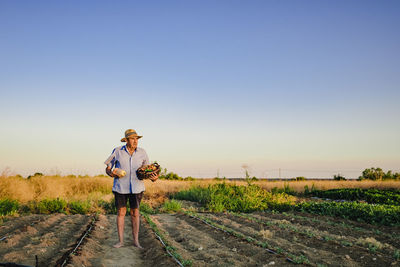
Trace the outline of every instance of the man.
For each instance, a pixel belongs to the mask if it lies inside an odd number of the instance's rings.
[[[125,130],[125,137],[121,139],[121,142],[126,142],[126,145],[115,148],[109,158],[105,162],[106,166],[106,172],[110,177],[114,177],[114,181],[112,190],[115,197],[115,203],[118,212],[117,217],[117,226],[119,242],[113,246],[117,248],[123,247],[124,224],[124,220],[126,212],[126,208],[127,200],[129,200],[132,225],[133,245],[139,248],[141,248],[138,238],[139,230],[139,206],[145,189],[144,182],[136,177],[136,170],[141,166],[149,164],[149,160],[147,154],[144,149],[137,147],[138,141],[142,136],[137,135],[136,131],[132,129]],[[117,174],[116,168],[124,170],[126,174],[120,178]],[[156,178],[158,175],[154,174],[152,178]]]

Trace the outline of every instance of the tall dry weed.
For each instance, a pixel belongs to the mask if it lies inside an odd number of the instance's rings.
[[[0,177],[0,199],[13,199],[23,203],[34,200],[61,198],[67,200],[98,200],[100,199],[110,201],[113,197],[111,190],[114,179],[106,177],[86,177],[82,178],[72,177],[46,176],[39,176],[28,179],[17,177]],[[293,190],[297,192],[303,192],[306,185],[310,188],[313,186],[318,189],[349,188],[378,188],[382,189],[391,188],[395,188],[400,189],[400,181],[335,181],[329,180],[327,181],[259,181],[254,183],[265,189],[271,191],[273,187],[282,188],[288,185]],[[192,186],[199,186],[206,187],[211,184],[220,183],[222,182],[210,179],[200,179],[192,181],[159,180],[154,183],[148,180],[145,181],[146,191],[144,195],[144,201],[154,207],[164,202],[171,194],[181,190],[188,189]],[[231,181],[227,180],[226,183],[240,185],[246,185],[247,181]]]
[[[0,199],[8,198],[17,200],[23,203],[34,200],[61,198],[68,200],[100,199],[105,195],[111,194],[112,182],[112,178],[101,177],[81,178],[63,177],[41,176],[28,179],[17,177],[0,178]]]

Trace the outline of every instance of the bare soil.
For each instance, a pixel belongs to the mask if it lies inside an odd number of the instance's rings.
[[[295,266],[287,258],[312,266],[400,266],[399,256],[400,250],[400,227],[381,227],[332,217],[312,215],[305,213],[283,213],[257,212],[249,214],[219,213],[200,212],[198,215],[226,229],[230,229],[242,235],[262,242],[279,254],[272,254],[262,247],[211,226],[184,213],[170,214],[158,214],[149,216],[156,224],[170,246],[174,247],[176,253],[193,266]],[[91,224],[93,217],[88,215],[75,215],[53,214],[51,215],[27,215],[8,219],[0,228],[0,239],[6,237],[0,244],[0,263],[11,262],[35,267],[35,256],[38,256],[38,266],[57,266],[61,259],[73,249]],[[132,245],[131,223],[128,215],[125,219],[125,246],[117,249],[112,246],[117,242],[116,215],[99,215],[91,230],[75,253],[69,256],[66,266],[177,266],[176,262],[169,256],[146,221],[142,217],[139,237],[143,250]],[[192,205],[190,209],[195,210],[200,207]],[[185,202],[186,209],[190,203]]]
[[[6,236],[6,239],[0,242],[0,263],[9,262],[31,266],[35,266],[35,256],[38,255],[38,266],[57,266],[57,262],[67,253],[74,248],[82,235],[87,229],[92,217],[83,215],[73,215],[56,214],[52,215],[32,215],[15,218],[8,221],[0,228],[0,237]],[[117,249],[112,246],[118,242],[116,227],[116,215],[100,215],[93,228],[74,255],[70,256],[65,266],[123,266],[155,266],[159,264],[163,266],[176,266],[176,264],[166,253],[160,242],[156,238],[153,232],[143,219],[141,223],[139,238],[144,249],[140,249],[132,245],[131,223],[129,217],[125,217],[125,246]]]

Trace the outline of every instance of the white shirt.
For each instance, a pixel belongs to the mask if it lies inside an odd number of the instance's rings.
[[[112,190],[113,192],[117,192],[121,194],[136,194],[145,191],[144,181],[138,179],[136,174],[136,170],[141,166],[149,164],[149,159],[144,149],[137,147],[132,155],[130,155],[125,145],[115,148],[110,156],[106,160],[104,163],[109,167],[113,168],[113,167],[125,170],[127,174],[123,177],[119,178],[114,178],[114,182]]]

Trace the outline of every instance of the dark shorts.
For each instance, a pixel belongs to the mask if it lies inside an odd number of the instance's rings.
[[[115,192],[113,192],[115,197],[115,205],[117,209],[119,209],[123,207],[126,207],[127,201],[129,200],[130,207],[131,209],[135,209],[139,208],[140,203],[143,195],[143,192],[136,194],[122,194]]]

